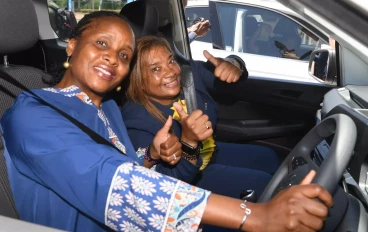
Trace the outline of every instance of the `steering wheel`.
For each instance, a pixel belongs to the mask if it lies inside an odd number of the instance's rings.
[[[326,118],[313,128],[295,147],[285,159],[275,174],[257,202],[263,203],[268,201],[275,195],[282,190],[294,185],[299,184],[309,171],[313,169],[318,173],[312,182],[322,186],[333,196],[340,180],[353,154],[353,150],[355,146],[357,134],[356,126],[352,119],[346,115],[342,114],[336,114]],[[317,145],[325,139],[334,134],[335,134],[331,145],[329,151],[320,167],[311,159],[311,153]]]

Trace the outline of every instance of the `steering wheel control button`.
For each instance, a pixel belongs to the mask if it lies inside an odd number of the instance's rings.
[[[290,175],[286,180],[284,180],[278,189],[278,193],[279,192],[292,186],[293,185],[297,184],[296,177],[298,177],[294,174]]]
[[[307,165],[307,161],[302,157],[294,157],[292,161],[292,170],[294,170],[301,166],[305,165],[306,163]]]

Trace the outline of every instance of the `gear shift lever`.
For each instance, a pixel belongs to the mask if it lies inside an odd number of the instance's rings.
[[[240,199],[244,200],[248,200],[246,201],[256,203],[257,199],[256,192],[252,189],[248,189],[250,190],[246,190],[242,192],[241,191],[240,198]]]

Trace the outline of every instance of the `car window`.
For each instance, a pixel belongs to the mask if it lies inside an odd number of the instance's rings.
[[[49,14],[50,24],[56,34],[60,39],[64,41],[68,41],[71,32],[73,28],[77,23],[85,14],[96,11],[101,10],[107,10],[119,12],[125,4],[126,1],[116,0],[111,0],[75,1],[70,1],[73,3],[69,6],[67,0],[48,0],[48,8]]]
[[[217,7],[221,31],[226,50],[268,56],[284,58],[309,60],[310,54],[317,46],[319,38],[304,27],[282,14],[266,9],[255,7],[224,3],[217,3]]]
[[[209,8],[207,7],[189,7],[185,9],[185,12],[186,26],[189,27],[195,24],[198,19],[203,18],[208,21],[210,19]],[[211,43],[212,42],[211,33],[207,33],[205,36],[201,37],[197,37],[196,40],[197,41],[207,42]]]

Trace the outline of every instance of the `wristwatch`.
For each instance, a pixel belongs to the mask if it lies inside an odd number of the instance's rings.
[[[193,160],[198,159],[200,153],[200,149],[204,147],[203,146],[201,142],[199,142],[197,147],[194,147],[190,145],[185,142],[181,141],[182,145],[182,157],[188,160]]]

